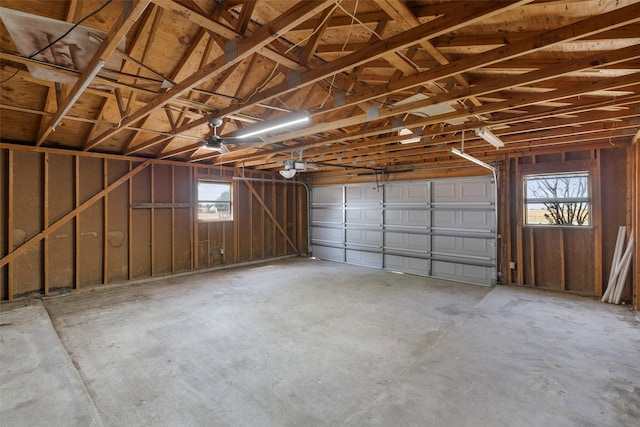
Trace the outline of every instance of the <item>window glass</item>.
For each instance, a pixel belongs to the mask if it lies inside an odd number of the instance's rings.
[[[231,183],[226,182],[204,181],[202,180],[198,182],[198,220],[203,221],[225,221],[232,220],[231,187]]]
[[[591,221],[590,181],[588,172],[575,172],[559,174],[533,175],[526,176],[524,180],[525,206],[525,223],[531,225],[590,226]]]

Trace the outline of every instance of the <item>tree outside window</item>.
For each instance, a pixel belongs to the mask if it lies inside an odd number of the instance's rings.
[[[534,175],[526,176],[524,180],[525,202],[525,223],[529,225],[587,226],[591,225],[589,174],[585,172],[568,173],[547,175]]]

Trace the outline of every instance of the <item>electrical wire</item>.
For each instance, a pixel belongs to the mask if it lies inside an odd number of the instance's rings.
[[[284,55],[288,54],[302,43],[308,40],[320,30],[331,16],[342,0],[337,0],[331,12],[327,14],[322,22],[317,26],[315,30],[306,37],[290,46],[284,53]],[[275,74],[279,67],[280,63],[276,63],[276,65],[272,71],[263,84],[259,86],[255,89],[251,95],[241,102],[232,102],[232,104],[241,105],[247,104],[256,94],[271,82]]]
[[[91,12],[77,22],[64,33],[60,36],[48,44],[32,54],[26,57],[29,59],[31,59],[51,47],[55,44],[59,42],[67,36],[80,25],[85,21],[91,17],[102,11],[106,6],[110,4],[114,0],[108,0],[97,9]],[[5,83],[15,77],[21,69],[26,69],[26,67],[23,63],[11,76],[4,80],[0,81],[0,85],[1,84]]]
[[[359,3],[359,0],[356,0],[354,7],[354,11],[351,15],[351,22],[347,36],[341,50],[341,53],[345,53],[344,52],[352,34],[352,31],[354,27],[355,21],[355,17]],[[336,78],[336,74],[333,74],[332,79],[329,83],[329,89],[327,93],[320,106],[313,111],[321,110],[324,106],[330,95],[334,87],[335,80]],[[339,7],[343,10],[346,10],[341,6]],[[336,7],[340,5],[337,3]]]

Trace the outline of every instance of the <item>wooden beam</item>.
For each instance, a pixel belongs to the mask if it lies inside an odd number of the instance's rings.
[[[89,208],[96,202],[141,171],[151,164],[151,160],[147,160],[119,178],[107,187],[97,193],[55,222],[33,237],[16,249],[9,253],[0,260],[0,267],[5,265],[26,251],[35,244],[65,224],[71,219],[75,218],[82,212]]]
[[[101,44],[84,71],[74,85],[71,91],[59,107],[57,112],[50,118],[45,131],[40,137],[37,142],[38,145],[43,143],[54,129],[53,125],[57,123],[66,113],[83,91],[93,77],[95,70],[99,70],[109,57],[115,50],[120,42],[139,17],[149,4],[151,0],[138,0],[128,15],[124,12],[118,20],[114,27],[110,30],[104,42]]]
[[[455,14],[426,23],[384,40],[380,40],[370,45],[366,48],[340,58],[332,62],[319,65],[301,75],[302,84],[291,88],[287,82],[277,85],[264,91],[241,103],[235,104],[218,112],[218,116],[221,117],[238,112],[263,102],[283,95],[347,70],[369,62],[386,54],[397,50],[406,48],[421,40],[426,40],[449,32],[505,10],[516,6],[519,2],[507,5],[495,3],[488,4],[481,2],[475,2]],[[207,116],[179,128],[177,132],[182,133],[206,123]],[[251,37],[252,39],[267,27],[264,27]],[[528,2],[523,0],[522,4]],[[98,143],[103,141],[94,141]]]
[[[293,241],[288,235],[286,231],[282,226],[277,220],[276,216],[273,214],[272,210],[267,207],[263,199],[253,186],[250,181],[245,180],[244,183],[246,184],[250,191],[262,207],[265,213],[270,217],[274,224],[284,237],[286,240],[296,253],[301,254],[296,245]]]
[[[88,142],[82,149],[88,150],[104,142],[130,125],[145,117],[200,84],[225,71],[267,45],[297,25],[333,3],[331,0],[319,0],[317,1],[307,1],[295,4],[292,8],[261,29],[251,36],[237,44],[237,54],[234,58],[229,59],[222,55],[181,82],[171,89],[161,94],[142,108],[130,114],[128,118],[124,120],[121,127],[108,130],[93,140]]]

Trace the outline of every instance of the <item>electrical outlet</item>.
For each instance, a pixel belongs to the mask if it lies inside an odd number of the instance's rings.
[[[516,263],[514,262],[510,262],[510,269],[515,270],[516,268]]]
[[[224,249],[222,248],[220,248],[220,255],[223,255],[224,253]]]

